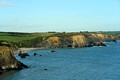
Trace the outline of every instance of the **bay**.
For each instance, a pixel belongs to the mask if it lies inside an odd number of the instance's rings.
[[[0,80],[120,80],[120,41],[116,42],[118,43],[110,42],[106,42],[107,47],[94,47],[78,48],[74,48],[74,49],[70,48],[58,49],[54,49],[54,50],[58,52],[54,53],[51,53],[51,50],[53,49],[36,50],[26,52],[31,56],[21,59],[16,53],[15,57],[20,61],[29,66],[30,66],[30,68],[17,71],[8,71],[2,74],[0,74]],[[34,56],[34,53],[36,53],[39,55]],[[44,70],[44,69],[48,69],[49,70]],[[41,55],[43,56],[40,56]]]

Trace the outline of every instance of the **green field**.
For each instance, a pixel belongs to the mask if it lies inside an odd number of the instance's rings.
[[[0,40],[12,41],[13,42],[24,40],[32,39],[32,37],[21,37],[9,36],[0,36]]]
[[[74,33],[25,33],[11,32],[0,32],[0,40],[6,40],[7,41],[16,42],[24,40],[30,40],[38,37],[42,37],[55,36],[60,36],[58,37],[63,36],[70,36],[82,34],[87,35],[85,36],[89,35],[89,32],[85,33],[87,32],[82,32],[78,33],[80,32]],[[120,34],[120,32],[101,32],[101,34],[104,34],[116,36],[119,34]]]
[[[31,33],[32,36],[52,36],[53,35],[57,33]]]
[[[37,37],[50,36],[54,35],[56,33],[13,33],[5,32],[7,33],[3,32],[0,32],[0,40],[4,40],[14,42],[25,40],[28,40],[33,39]]]

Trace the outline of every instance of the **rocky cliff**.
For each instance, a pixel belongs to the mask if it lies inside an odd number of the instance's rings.
[[[92,34],[88,36],[88,37],[90,41],[94,41],[98,42],[102,40],[103,41],[107,41],[108,42],[114,40],[116,38],[114,36],[110,35],[97,34]]]
[[[47,39],[37,43],[34,45],[32,46],[37,47],[52,48],[62,48],[73,47],[71,48],[80,47],[87,47],[94,46],[93,43],[97,43],[98,42],[100,47],[101,46],[103,45],[103,42],[108,41],[106,42],[115,40],[115,38],[114,37],[110,35],[96,34],[91,33],[87,35],[82,34],[80,35],[68,36],[56,37],[58,36],[52,37],[50,37]]]
[[[84,46],[88,47],[90,44],[87,38],[83,35],[78,35],[76,36],[72,36],[73,44],[72,42],[72,47],[86,47]]]
[[[6,70],[10,70],[15,69],[15,70],[25,68],[29,68],[27,66],[17,60],[13,55],[13,51],[12,47],[11,47],[7,45],[2,45],[4,46],[0,46],[0,72],[2,72]]]

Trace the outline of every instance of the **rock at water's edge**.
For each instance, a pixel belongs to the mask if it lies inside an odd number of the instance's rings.
[[[7,46],[0,46],[0,71],[9,70],[19,70],[24,68],[28,68],[29,67],[19,61],[13,56],[13,52],[12,48],[11,48]]]

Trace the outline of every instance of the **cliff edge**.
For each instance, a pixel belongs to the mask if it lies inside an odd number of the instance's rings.
[[[28,48],[41,48],[45,49],[56,48],[66,48],[71,47],[71,48],[86,47],[90,47],[95,46],[92,44],[96,43],[100,43],[97,45],[102,46],[103,44],[103,42],[108,42],[116,40],[116,39],[115,37],[111,35],[107,35],[98,33],[88,33],[72,34],[72,33],[68,35],[68,33],[64,34],[60,33],[62,34],[52,36],[44,37],[37,37],[31,40],[27,40],[21,41],[16,44],[17,46],[23,48],[23,47]]]
[[[24,68],[28,68],[28,67],[16,59],[13,55],[14,53],[13,54],[13,49],[9,46],[8,45],[5,41],[4,43],[6,43],[6,45],[4,44],[3,46],[3,43],[0,47],[0,72],[2,72],[8,70],[19,70]]]
[[[42,45],[45,47],[43,48],[66,48],[70,47],[73,48],[84,47],[88,47],[97,46],[97,45],[93,45],[94,43],[98,43],[98,47],[99,46],[105,46],[103,42],[107,41],[105,42],[107,42],[115,40],[116,39],[112,36],[100,34],[88,34],[90,35],[85,36],[87,35],[77,35],[71,36],[57,37],[50,37],[46,40],[45,40],[39,45],[37,45],[37,47],[41,47],[39,46]],[[35,46],[37,44],[36,42]]]

